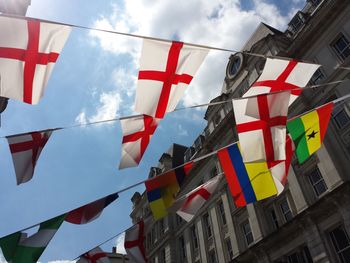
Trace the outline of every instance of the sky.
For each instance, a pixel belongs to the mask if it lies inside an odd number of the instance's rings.
[[[190,146],[206,125],[203,117],[205,109],[189,109],[168,114],[158,127],[139,167],[118,171],[121,146],[121,131],[119,122],[81,127],[55,131],[40,156],[33,179],[27,183],[17,186],[11,157],[6,139],[0,138],[0,209],[1,213],[0,232],[1,237],[39,223],[146,179],[151,166],[156,166],[161,155],[174,143]],[[49,128],[62,127],[134,114],[133,109],[139,60],[142,43],[141,39],[82,29],[74,28],[57,62],[46,89],[43,99],[35,106],[12,100],[1,117],[0,137]],[[304,6],[306,0],[217,0],[213,1],[189,0],[90,1],[82,0],[32,0],[26,16],[83,26],[124,32],[219,47],[238,51],[260,23],[264,22],[283,31],[297,10]],[[85,225],[63,224],[41,257],[40,262],[67,262],[131,226],[130,214],[132,205],[130,199],[135,191],[144,192],[142,185],[121,194],[118,200],[110,205],[97,220]],[[206,103],[220,94],[230,52],[210,51],[178,107]],[[115,244],[122,251],[123,236],[102,245],[103,250],[110,251]],[[0,252],[0,261],[4,261]]]

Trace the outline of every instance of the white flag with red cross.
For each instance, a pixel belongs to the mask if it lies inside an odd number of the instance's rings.
[[[62,49],[69,35],[71,28],[66,26],[42,22],[31,19],[26,20],[22,19],[5,17],[0,17],[0,74],[1,78],[0,95],[7,98],[18,100],[31,104],[37,104],[43,95],[45,87],[49,79],[50,75]]]
[[[12,155],[16,175],[17,185],[27,182],[33,177],[35,167],[40,155],[40,154],[52,133],[52,131],[46,131],[44,132],[33,132],[19,135],[9,136],[7,138],[9,145],[10,151]]]
[[[244,162],[265,161],[269,162],[287,159],[286,158],[285,148],[286,142],[286,125],[288,110],[288,104],[290,97],[290,91],[286,91],[278,93],[258,95],[254,97],[238,99],[233,100],[234,113],[236,122],[236,127],[240,143],[241,154]]]
[[[218,175],[213,178],[205,183],[201,185],[185,195],[177,199],[169,210],[175,212],[187,222],[191,221],[192,219],[200,209],[207,201],[215,191],[220,182],[224,178],[220,175]]]
[[[269,93],[287,90],[291,90],[291,94],[289,102],[289,105],[293,103],[302,92],[302,88],[306,86],[315,72],[321,65],[309,63],[299,62],[295,60],[287,60],[275,59],[267,58],[263,71],[258,79],[252,86],[242,97],[246,97],[260,94]]]
[[[145,224],[144,220],[141,220],[135,225],[130,228],[125,232],[125,236],[124,245],[126,251],[130,262],[138,263],[142,263],[147,262],[147,259],[145,247],[144,241],[145,243],[146,230],[145,228],[147,224]]]
[[[186,88],[190,83],[209,51],[208,49],[201,48],[188,45],[181,42],[166,42],[144,39],[140,63],[136,96],[135,111],[140,113],[149,115],[158,118],[163,118],[166,113],[173,111],[184,94]]]
[[[97,247],[82,255],[77,262],[78,263],[110,263],[110,261],[107,255],[100,247]]]
[[[137,166],[141,160],[144,153],[149,143],[151,138],[155,131],[160,120],[146,115],[145,115],[124,119],[121,120],[121,125],[123,134],[121,159],[119,169]]]
[[[290,136],[291,135],[287,134],[286,145],[286,160],[280,161],[271,162],[267,162],[270,171],[275,183],[277,189],[278,195],[282,193],[287,182],[287,178],[292,158],[295,148],[293,141]]]

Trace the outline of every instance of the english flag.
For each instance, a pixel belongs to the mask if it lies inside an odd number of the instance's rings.
[[[266,161],[268,162],[282,160],[286,159],[285,151],[286,131],[286,125],[288,110],[288,104],[290,97],[290,91],[283,92],[270,94],[264,94],[253,97],[233,100],[234,113],[236,122],[236,127],[240,143],[241,154],[244,162]]]
[[[135,111],[144,114],[158,118],[163,118],[166,112],[172,112],[184,94],[186,88],[190,83],[209,51],[208,49],[201,48],[188,45],[181,42],[166,42],[144,39],[140,62],[140,65],[136,95]]]
[[[174,203],[170,210],[175,212],[187,222],[191,221],[192,219],[200,209],[212,195],[223,178],[222,175],[218,175],[213,178],[205,183],[201,185],[185,195],[177,199]]]
[[[145,241],[145,229],[146,223],[142,220],[135,225],[128,229],[125,233],[125,237],[124,246],[130,261],[131,262],[138,263],[142,263],[147,262],[147,260],[144,241]]]
[[[27,182],[32,179],[37,161],[38,161],[40,154],[51,135],[53,131],[45,131],[43,132],[33,132],[19,135],[9,136],[7,138],[13,161],[16,175],[17,185]]]
[[[110,263],[110,261],[107,255],[100,247],[97,247],[82,255],[77,262],[78,263]]]
[[[22,19],[5,17],[0,17],[0,69],[1,81],[0,96],[22,101],[31,104],[37,104],[43,95],[45,87],[49,79],[50,75],[62,49],[70,33],[71,27],[43,22],[31,19],[26,20]]]
[[[270,171],[275,183],[277,191],[277,195],[281,194],[282,193],[287,182],[287,178],[292,158],[295,148],[294,144],[289,134],[287,134],[286,145],[286,160],[273,162],[269,162],[267,163]]]
[[[104,209],[105,208],[119,197],[117,193],[115,193],[105,197],[78,208],[69,212],[64,220],[70,223],[77,224],[85,224],[90,222],[98,218]]]
[[[147,115],[143,115],[141,116],[135,117],[121,120],[121,125],[123,134],[121,159],[119,169],[137,166],[141,160],[144,153],[149,143],[151,138],[155,131],[160,120]]]
[[[289,102],[289,105],[293,103],[302,92],[302,88],[306,86],[315,72],[321,65],[308,63],[299,62],[295,60],[287,60],[275,59],[267,58],[264,68],[262,73],[258,79],[252,86],[243,96],[244,97],[267,93],[282,91],[287,90],[291,90],[291,94]]]

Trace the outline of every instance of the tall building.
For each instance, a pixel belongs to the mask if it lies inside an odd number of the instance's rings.
[[[171,214],[149,226],[146,241],[146,249],[150,262],[164,263],[177,262],[265,262],[277,263],[320,262],[350,262],[350,174],[349,170],[350,156],[350,103],[340,103],[335,106],[325,139],[322,147],[300,166],[294,156],[289,172],[287,185],[281,195],[239,208],[235,206],[225,180],[223,180],[215,193],[193,220],[187,223],[175,214]],[[308,0],[304,8],[294,16],[285,32],[281,32],[262,22],[244,46],[241,52],[230,56],[221,95],[211,101],[223,101],[239,97],[255,82],[264,67],[265,58],[246,54],[248,52],[265,55],[289,57],[305,61],[313,61],[323,66],[312,77],[310,84],[314,85],[347,79],[350,75],[350,1],[338,0]],[[207,126],[194,142],[184,153],[171,151],[161,156],[158,167],[150,168],[150,178],[176,166],[175,162],[182,157],[185,162],[214,151],[237,140],[231,102],[208,107],[204,117],[207,122]],[[289,118],[349,93],[349,81],[305,90],[289,111]],[[215,154],[195,166],[181,190],[180,195],[188,192],[222,171]],[[138,219],[151,216],[145,194],[135,193],[132,198],[133,210],[131,217],[135,223]]]

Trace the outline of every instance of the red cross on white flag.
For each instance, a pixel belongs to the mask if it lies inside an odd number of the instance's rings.
[[[246,97],[261,94],[286,90],[292,90],[290,98],[289,105],[293,103],[300,94],[301,92],[301,88],[305,87],[315,72],[321,65],[308,63],[299,62],[295,60],[287,60],[275,59],[267,58],[264,68],[262,73],[258,79],[252,86],[242,97]]]
[[[106,253],[102,251],[103,250],[99,247],[97,247],[95,248],[84,254],[83,254],[77,262],[78,263],[110,263],[110,261]]]
[[[275,183],[278,193],[278,195],[282,193],[287,182],[287,178],[289,171],[289,169],[294,151],[295,149],[294,144],[292,139],[291,139],[289,134],[287,134],[286,145],[286,160],[281,161],[269,162],[267,163],[270,171]]]
[[[119,169],[137,166],[141,160],[144,153],[149,143],[151,138],[155,131],[160,120],[146,115],[121,120],[121,125],[123,134],[121,159]]]
[[[36,164],[41,152],[52,133],[52,131],[48,131],[44,132],[35,132],[7,137],[14,164],[17,182],[18,185],[24,183],[28,181],[33,177],[34,171]]]
[[[131,262],[143,263],[147,262],[147,260],[144,241],[145,241],[146,232],[145,228],[146,224],[142,219],[140,222],[128,229],[125,233],[125,237],[124,246],[130,261]]]
[[[288,104],[290,97],[290,92],[288,91],[278,93],[258,95],[258,96],[249,98],[233,100],[234,113],[236,122],[236,127],[240,143],[241,154],[244,162],[265,161],[269,162],[273,161],[284,160],[286,159],[285,149],[286,135],[286,125],[288,110]]]
[[[0,17],[0,71],[1,79],[0,96],[18,100],[31,104],[37,104],[43,95],[45,87],[55,64],[62,49],[69,35],[71,28],[67,26],[46,23],[35,20],[28,20],[4,17]]]
[[[201,185],[185,195],[177,199],[169,210],[175,212],[180,216],[187,222],[191,221],[192,219],[200,209],[212,195],[219,184],[223,178],[221,175],[218,175],[213,178],[205,183]]]
[[[186,88],[190,83],[193,77],[209,51],[208,49],[200,48],[183,44],[182,42],[173,42],[171,43],[145,39],[143,43],[136,96],[135,111],[144,114],[158,118],[163,118],[166,112],[173,111],[184,94]]]

